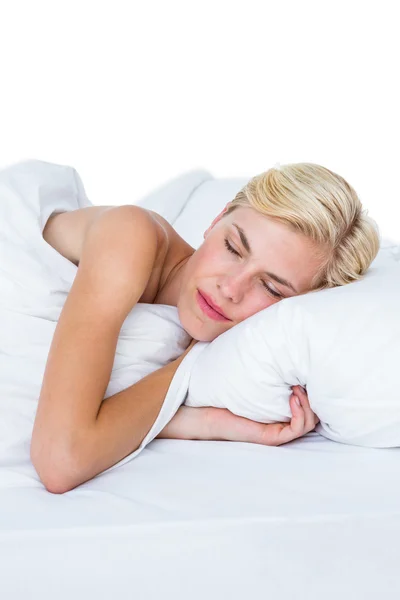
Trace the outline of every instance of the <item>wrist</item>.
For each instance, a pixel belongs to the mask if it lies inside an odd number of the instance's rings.
[[[209,430],[208,407],[190,407],[182,405],[171,420],[156,437],[166,439],[206,440],[212,439]]]

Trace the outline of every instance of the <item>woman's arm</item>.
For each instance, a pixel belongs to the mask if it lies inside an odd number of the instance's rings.
[[[159,434],[156,438],[181,439],[220,440],[255,443],[265,445],[277,446],[286,443],[304,435],[314,429],[319,420],[310,407],[307,395],[300,386],[293,386],[293,393],[290,398],[290,405],[292,413],[292,420],[288,423],[263,424],[234,414],[227,409],[212,407],[195,407],[181,406],[173,418]],[[299,399],[300,405],[295,401]]]
[[[100,409],[111,375],[119,333],[124,320],[142,295],[153,269],[159,247],[155,224],[147,212],[135,206],[121,206],[110,209],[94,220],[87,233],[83,244],[78,270],[60,315],[49,351],[33,429],[31,444],[31,460],[46,487],[56,490],[68,485],[82,483],[80,469],[93,464],[98,458],[89,454],[98,447],[93,442],[93,431],[104,430],[103,448],[117,462],[135,448],[134,443],[130,447],[133,429],[128,433],[119,415],[126,416],[122,408],[114,409],[115,404],[110,397],[107,409]],[[107,430],[103,425],[105,412],[115,414]],[[139,398],[143,393],[143,387],[139,386]],[[154,375],[158,386],[160,376]],[[109,462],[103,469],[113,464]]]
[[[156,420],[160,411],[172,380],[180,364],[196,342],[194,339],[183,354],[173,361],[153,372],[131,386],[104,400],[101,405],[96,420],[91,428],[87,431],[75,464],[76,472],[70,472],[69,477],[61,483],[61,491],[67,491],[88,480],[120,461],[138,448]],[[206,431],[202,424],[196,423],[197,431]]]
[[[128,388],[103,400],[96,418],[91,427],[83,430],[80,442],[76,446],[76,456],[72,459],[67,457],[63,467],[60,463],[51,473],[48,469],[41,469],[41,462],[35,464],[36,469],[47,490],[53,493],[63,493],[72,489],[97,475],[118,462],[139,447],[142,441],[153,425],[160,411],[169,387],[176,371],[184,358],[191,348],[194,341],[185,352],[175,360],[148,375]]]

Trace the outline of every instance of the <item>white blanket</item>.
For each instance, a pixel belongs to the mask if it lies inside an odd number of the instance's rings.
[[[23,465],[35,477],[29,458],[30,440],[48,354],[58,319],[78,268],[59,253],[43,239],[42,232],[51,213],[75,210],[92,205],[86,195],[79,174],[71,167],[31,160],[12,165],[0,172],[0,439],[0,466]],[[120,332],[110,381],[104,399],[128,387],[148,374],[178,357],[187,347],[191,339],[180,323],[176,307],[150,304],[137,304],[126,318]],[[184,401],[187,390],[190,366],[204,345],[198,344],[184,359],[171,385],[159,416],[139,448],[117,465],[122,464],[134,457],[164,428]],[[182,194],[190,194],[191,188],[188,178]],[[198,185],[198,174],[193,174],[193,186]]]

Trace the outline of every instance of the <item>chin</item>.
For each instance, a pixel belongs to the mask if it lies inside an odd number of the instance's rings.
[[[219,334],[211,335],[212,334],[207,335],[203,334],[195,334],[191,336],[198,341],[203,342],[211,342],[218,337]]]
[[[205,328],[202,331],[201,328],[196,328],[195,326],[191,327],[184,327],[185,329],[193,339],[203,342],[211,342],[221,335],[225,331],[206,331]]]
[[[209,342],[216,338],[218,334],[214,335],[214,336],[203,331],[199,331],[196,327],[186,326],[183,323],[182,325],[187,333],[195,340],[202,342]]]
[[[220,335],[218,332],[206,331],[206,327],[204,323],[199,323],[187,322],[187,320],[179,314],[180,323],[187,333],[195,340],[202,342],[210,342]]]

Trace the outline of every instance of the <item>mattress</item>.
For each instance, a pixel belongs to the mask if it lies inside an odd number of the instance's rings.
[[[398,476],[400,457],[398,449],[381,450],[342,445],[326,439],[314,432],[279,448],[234,442],[155,439],[133,460],[62,495],[51,494],[37,481],[11,465],[0,468],[0,546],[2,599],[49,599],[133,597],[145,600],[159,598],[184,599],[266,597],[282,600],[291,600],[295,597],[313,599],[397,599],[400,595],[400,580],[398,568],[398,541],[400,533],[400,486]]]
[[[165,598],[173,600],[269,597],[275,600],[291,600],[295,598],[357,600],[400,598],[400,581],[397,550],[400,531],[400,485],[399,481],[400,449],[371,449],[335,443],[314,432],[278,448],[237,442],[153,439],[133,460],[126,461],[63,495],[52,494],[43,487],[28,459],[22,455],[0,463],[0,598],[39,600],[82,598],[134,597],[143,600]],[[186,179],[179,206],[171,207],[171,187],[166,211],[179,232],[195,245],[202,241],[198,218],[193,219],[193,212],[201,213],[206,226],[241,185],[243,180],[217,180],[202,171]],[[157,210],[163,213],[163,193],[157,193]],[[150,197],[143,204],[152,208]]]

